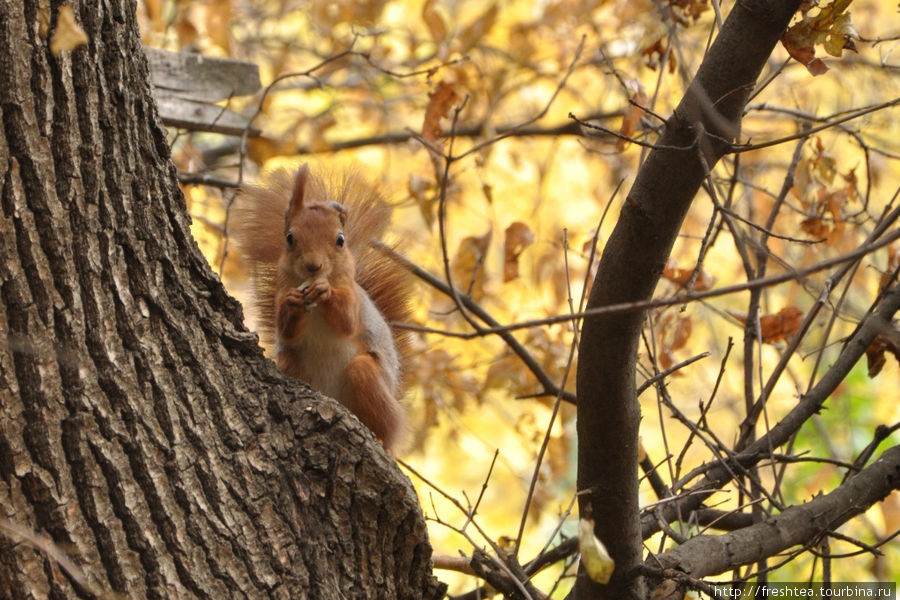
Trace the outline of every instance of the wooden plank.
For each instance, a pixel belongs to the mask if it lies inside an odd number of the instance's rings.
[[[195,131],[206,131],[232,135],[242,135],[247,127],[248,118],[213,102],[254,93],[261,89],[258,65],[248,62],[206,56],[194,53],[168,51],[144,47],[151,71],[151,80],[160,117],[165,125]],[[257,137],[261,133],[257,127],[250,127],[248,134]]]
[[[157,89],[154,94],[160,116],[164,124],[168,126],[195,131],[204,131],[239,136],[243,134],[248,122],[247,118],[226,108],[216,105],[178,97]],[[255,137],[260,135],[260,130],[256,127],[250,127],[248,135]]]
[[[258,65],[249,62],[206,56],[194,53],[174,52],[144,47],[151,70],[151,80],[155,88],[168,91],[178,96],[200,101],[215,102],[235,96],[241,96],[255,93],[261,88]]]

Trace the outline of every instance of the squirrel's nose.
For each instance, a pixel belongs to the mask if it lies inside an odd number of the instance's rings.
[[[306,266],[306,270],[310,273],[315,273],[319,271],[322,267],[322,263],[306,263],[305,268]]]

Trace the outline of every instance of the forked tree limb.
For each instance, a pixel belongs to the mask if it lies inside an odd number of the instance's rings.
[[[855,475],[833,491],[798,505],[792,506],[782,512],[754,525],[721,535],[702,535],[694,537],[666,553],[648,558],[644,565],[650,567],[674,568],[695,578],[717,574],[767,558],[794,546],[804,545],[865,511],[873,504],[881,500],[894,490],[900,489],[900,446],[893,446],[887,450],[871,465]]]

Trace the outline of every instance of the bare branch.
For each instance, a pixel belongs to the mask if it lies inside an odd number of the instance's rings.
[[[833,364],[815,386],[798,401],[797,405],[765,434],[749,445],[745,450],[726,460],[724,465],[716,461],[707,463],[689,473],[672,486],[677,489],[698,476],[705,474],[704,478],[682,494],[677,501],[677,505],[671,504],[664,507],[665,518],[670,521],[676,519],[679,515],[700,508],[704,499],[731,480],[731,465],[742,465],[746,468],[768,456],[770,448],[777,448],[787,442],[809,417],[818,412],[828,398],[864,353],[866,348],[900,308],[900,285],[896,285],[878,304],[877,309],[862,321]],[[657,530],[654,520],[646,517],[642,521],[642,532],[646,538]]]
[[[830,493],[813,499],[803,504],[788,508],[780,514],[770,517],[765,521],[730,533],[717,536],[703,535],[691,539],[670,551],[645,562],[646,567],[655,567],[660,564],[665,568],[674,568],[695,578],[716,574],[772,556],[798,544],[802,545],[831,529],[835,529],[848,520],[861,513],[896,489],[900,489],[900,446],[894,446],[884,452],[878,460]]]

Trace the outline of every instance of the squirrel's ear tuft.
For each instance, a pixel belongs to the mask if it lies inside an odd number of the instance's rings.
[[[307,182],[309,177],[309,171],[308,164],[304,163],[298,170],[294,180],[294,185],[288,211],[289,216],[294,215],[302,209],[303,205]]]

